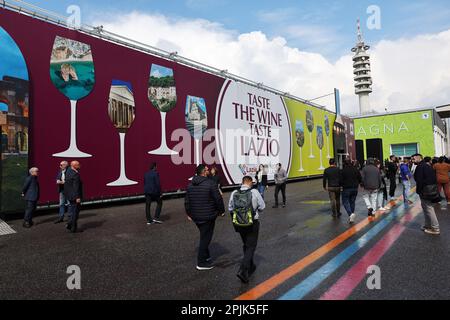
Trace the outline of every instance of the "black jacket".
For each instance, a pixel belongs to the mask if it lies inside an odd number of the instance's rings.
[[[390,179],[395,179],[398,169],[398,165],[396,163],[392,162],[388,162],[387,167],[387,178]]]
[[[437,184],[437,179],[436,174],[433,168],[428,164],[422,161],[417,167],[414,174],[414,178],[416,182],[416,193],[420,195],[422,193],[424,186]]]
[[[145,174],[144,179],[144,193],[150,195],[160,196],[161,194],[161,187],[159,173],[155,170],[150,170]]]
[[[223,199],[220,193],[217,185],[213,180],[206,177],[199,176],[195,176],[192,181],[192,183],[188,186],[185,198],[185,209],[187,214],[191,217],[194,222],[199,223],[216,219],[219,214],[223,214],[225,211]]]
[[[347,166],[342,169],[341,174],[341,181],[343,188],[348,189],[357,189],[361,183],[362,181],[361,173],[360,172],[356,167],[352,166]]]
[[[259,177],[259,173],[260,171],[258,170],[255,177],[257,182],[258,183],[259,183],[264,186],[267,186],[268,184],[268,178],[267,174],[263,174],[260,182],[258,178]]]
[[[327,188],[327,181],[328,183],[328,187],[340,187],[341,185],[341,180],[340,169],[336,167],[329,167],[324,171],[323,180],[323,188]]]
[[[27,201],[37,201],[39,200],[40,192],[39,184],[38,180],[36,176],[31,176],[30,174],[25,180],[24,186],[23,187],[22,192],[24,195],[24,199]]]
[[[64,190],[64,194],[67,200],[71,201],[75,201],[77,198],[82,199],[83,195],[83,191],[82,182],[79,173],[74,170],[70,169],[67,169],[65,179]]]

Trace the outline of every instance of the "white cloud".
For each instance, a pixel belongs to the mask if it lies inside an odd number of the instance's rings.
[[[170,51],[178,51],[178,54],[245,77],[307,99],[317,97],[332,92],[335,87],[340,88],[343,112],[355,113],[357,109],[358,99],[354,93],[354,89],[351,54],[343,56],[335,62],[331,62],[319,53],[305,52],[287,45],[287,41],[281,37],[268,38],[264,33],[257,31],[242,34],[226,29],[222,25],[202,19],[172,19],[158,14],[152,15],[133,12],[129,14],[103,16],[94,25],[104,25],[105,29],[148,44],[161,47]],[[374,45],[371,51],[374,89],[371,99],[373,109],[382,110],[388,106],[390,111],[450,103],[450,30],[439,34],[418,36],[410,39],[400,39],[396,41],[382,41]],[[316,102],[332,107],[334,99],[330,98]],[[354,43],[349,43],[349,49]]]

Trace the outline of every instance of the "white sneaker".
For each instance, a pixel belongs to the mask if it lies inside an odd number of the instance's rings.
[[[377,210],[379,211],[386,211],[388,210],[384,207],[382,207]]]
[[[353,224],[355,221],[356,216],[354,213],[350,215],[349,220],[349,224]]]

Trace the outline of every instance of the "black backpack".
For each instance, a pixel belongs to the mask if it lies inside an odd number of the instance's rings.
[[[235,227],[248,227],[253,225],[254,221],[255,211],[252,204],[252,194],[251,189],[243,191],[239,190],[235,193],[233,197],[233,201],[234,207],[232,213],[232,222]]]

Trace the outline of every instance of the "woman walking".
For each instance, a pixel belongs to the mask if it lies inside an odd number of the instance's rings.
[[[258,169],[257,174],[256,172],[257,189],[261,195],[264,200],[264,196],[265,190],[266,190],[268,185],[268,181],[267,177],[268,167],[267,165],[263,165],[261,164]]]

